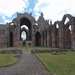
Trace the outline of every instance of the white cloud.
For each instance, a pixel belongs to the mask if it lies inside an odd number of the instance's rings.
[[[37,18],[39,13],[39,12],[43,12],[45,19],[52,19],[53,22],[57,20],[61,20],[64,14],[68,14],[67,13],[72,15],[75,16],[75,5],[74,0],[37,0],[37,3],[35,4],[34,11],[36,15]]]
[[[26,9],[29,4],[28,0],[0,0],[0,16],[4,15],[5,16],[11,17],[15,12],[23,12],[25,7]]]
[[[32,12],[32,9],[29,9],[30,12]]]
[[[7,19],[6,19],[5,18],[4,23],[8,23],[12,21]]]
[[[5,20],[5,16],[2,16],[2,19]]]
[[[3,20],[3,23],[2,24],[5,24],[11,22],[12,20],[7,19],[5,16],[1,16]],[[0,24],[1,24],[1,23]]]

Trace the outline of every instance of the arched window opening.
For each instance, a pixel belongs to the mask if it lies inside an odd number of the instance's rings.
[[[22,24],[21,29],[24,28],[28,30],[30,29],[25,25],[23,25]]]
[[[59,25],[57,23],[56,26],[57,30],[59,27]]]
[[[31,41],[32,37],[32,35],[31,37],[32,33],[31,29],[32,31],[32,26],[30,20],[26,19],[28,18],[23,17],[20,21],[20,41],[21,39],[21,32],[22,30],[26,30],[26,31],[28,35],[29,36],[25,36],[28,38],[28,41]]]
[[[70,19],[66,18],[64,24],[66,24],[69,20]]]
[[[71,25],[69,25],[69,29],[71,33],[72,30]]]
[[[14,25],[14,23],[9,24],[12,25]]]
[[[35,25],[38,25],[38,23],[35,23]]]
[[[27,32],[23,31],[21,33],[21,38],[23,41],[26,40],[26,33]]]

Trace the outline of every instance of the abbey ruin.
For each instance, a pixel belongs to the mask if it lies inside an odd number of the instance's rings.
[[[73,15],[67,14],[66,14],[63,16],[61,21],[55,21],[53,25],[51,21],[50,20],[50,24],[49,21],[44,19],[43,14],[42,12],[41,15],[40,15],[38,20],[36,21],[34,17],[33,18],[32,14],[29,14],[25,12],[25,13],[22,14],[18,13],[17,12],[17,17],[12,20],[12,22],[5,24],[6,25],[0,24],[0,46],[8,46],[12,47],[19,46],[40,46],[51,47],[66,48],[70,48],[74,50],[75,50],[75,17],[71,16]],[[21,34],[24,30],[26,33],[26,39],[24,40],[22,39]],[[65,25],[65,22],[66,18],[70,19],[69,20]],[[24,27],[21,26],[25,25],[29,28],[28,29]]]

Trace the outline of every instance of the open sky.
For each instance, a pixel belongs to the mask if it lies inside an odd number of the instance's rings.
[[[42,11],[44,15],[44,18],[48,20],[49,19],[50,20],[51,19],[54,23],[54,21],[61,20],[64,14],[70,14],[74,16],[75,16],[75,0],[0,0],[0,23],[3,23],[4,24],[8,22],[12,21],[12,19],[13,19],[18,15],[16,14],[17,12],[22,13],[26,12],[31,13],[32,11],[32,16],[34,16],[37,20],[38,18],[38,17]]]

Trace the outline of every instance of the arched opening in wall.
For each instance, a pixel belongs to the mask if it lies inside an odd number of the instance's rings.
[[[56,47],[59,47],[59,26],[60,25],[56,24],[56,37],[55,35],[56,43],[55,41]]]
[[[73,40],[72,42],[72,37],[71,32],[72,34],[72,27],[71,29],[72,24],[72,20],[73,18],[70,14],[66,14],[66,16],[65,14],[62,20],[62,22],[64,26],[63,25],[64,29],[64,37],[63,35],[64,39],[64,47],[67,48],[71,48],[72,46],[71,47]]]
[[[35,42],[36,46],[41,46],[41,34],[38,32],[36,32],[35,37]]]
[[[69,18],[67,16],[64,23],[65,25],[68,21],[69,23]]]
[[[32,27],[31,23],[28,19],[24,17],[24,19],[23,17],[20,21],[20,40],[22,40],[21,37],[21,29],[24,28],[28,31],[28,32],[29,33],[27,38],[30,42],[32,38],[31,34],[32,36]],[[23,31],[23,33],[24,33],[24,32]]]
[[[10,35],[10,47],[13,47],[13,34],[11,30]]]
[[[25,25],[23,25],[22,24],[21,29],[24,28],[28,30],[30,29]]]
[[[27,39],[26,34],[25,30],[24,32],[23,30],[21,33],[21,40],[23,40],[23,41]]]
[[[59,29],[59,25],[57,24],[56,23],[56,28]]]
[[[71,25],[69,25],[70,35],[72,33],[72,29]]]
[[[20,31],[21,35],[21,40],[23,41],[27,40],[26,41],[28,40],[28,36],[29,30],[27,26],[26,25],[22,25],[24,26],[21,26],[21,33]]]

